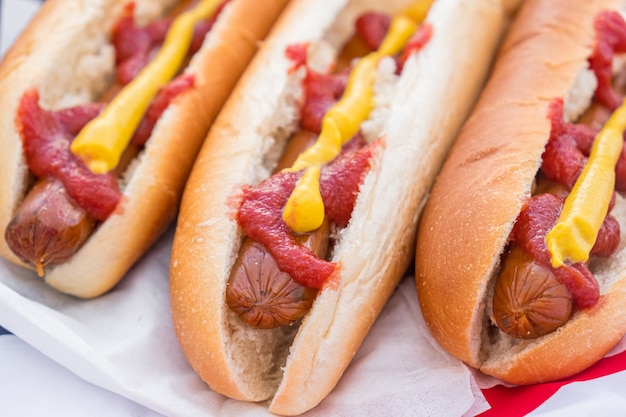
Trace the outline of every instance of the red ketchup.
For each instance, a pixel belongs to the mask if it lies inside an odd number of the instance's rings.
[[[594,72],[598,81],[598,85],[595,92],[596,99],[611,110],[616,109],[620,104],[623,98],[612,87],[611,83],[613,77],[612,64],[613,58],[616,53],[622,53],[626,52],[626,24],[620,14],[616,11],[606,11],[598,14],[594,21],[594,26],[596,34],[596,43],[589,61],[590,67]]]
[[[293,233],[282,219],[282,211],[302,172],[287,172],[281,171],[257,185],[244,188],[242,202],[236,215],[236,219],[246,235],[265,246],[277,262],[280,269],[288,274],[298,283],[306,287],[320,289],[336,270],[335,264],[319,258],[310,250],[298,243]],[[369,168],[372,155],[383,142],[377,141],[365,146],[362,136],[358,134],[345,145],[340,155],[330,163],[321,168],[320,189],[325,208],[325,216],[337,227],[344,227],[348,224],[358,193],[360,185]],[[307,68],[307,44],[290,45],[286,50],[286,56],[294,62],[291,71],[303,66],[307,69],[303,84],[305,98],[301,108],[300,128],[319,134],[321,130],[321,121],[328,110],[341,98],[349,78],[349,68],[339,73],[323,74]],[[378,49],[390,26],[390,17],[379,13],[365,13],[356,20],[356,34],[371,51]],[[410,53],[416,52],[430,39],[431,29],[427,27],[417,32],[410,44]],[[402,62],[399,55],[395,61]]]
[[[39,96],[37,91],[26,91],[20,102],[17,114],[17,121],[20,131],[27,163],[32,173],[38,177],[51,176],[60,179],[70,196],[85,210],[97,220],[105,221],[115,208],[122,197],[114,173],[94,174],[77,158],[71,152],[69,147],[73,139],[87,123],[97,116],[104,107],[105,103],[90,103],[56,111],[45,110],[39,106]],[[116,70],[119,84],[124,85],[131,81],[148,62],[163,41],[172,20],[167,18],[155,21],[144,27],[137,27],[134,23],[134,3],[130,3],[127,7],[125,16],[120,19],[115,27],[112,40],[116,51]],[[132,139],[133,145],[142,147],[149,138],[153,128],[161,115],[177,95],[194,86],[194,79],[193,75],[183,74],[171,81],[160,90],[152,101]],[[188,55],[195,53],[201,45],[202,40],[214,22],[215,16],[210,19],[197,25]]]
[[[291,231],[282,219],[282,211],[302,172],[293,172],[281,171],[257,185],[244,188],[242,202],[236,217],[245,234],[254,240],[264,245],[276,260],[281,270],[287,273],[297,282],[306,287],[320,289],[336,269],[336,265],[319,258],[310,250],[298,243]],[[329,220],[340,227],[345,227],[349,221],[358,193],[360,185],[369,168],[372,154],[379,141],[354,151],[349,144],[340,156],[322,168],[320,179],[320,190],[325,208],[325,213]],[[352,141],[360,141],[358,136]]]

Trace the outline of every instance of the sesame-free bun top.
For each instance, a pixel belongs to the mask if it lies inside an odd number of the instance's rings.
[[[514,223],[525,200],[530,197],[535,177],[541,165],[541,157],[550,134],[549,105],[555,98],[563,98],[575,83],[581,70],[585,68],[595,40],[593,21],[599,11],[618,7],[619,1],[528,0],[522,7],[505,41],[491,77],[472,114],[463,128],[433,188],[419,227],[416,255],[417,291],[425,319],[435,339],[448,351],[468,364],[512,383],[527,384],[562,378],[584,369],[605,355],[626,332],[626,323],[623,319],[626,308],[624,273],[625,247],[623,242],[615,255],[592,266],[594,274],[600,283],[602,296],[597,306],[576,313],[567,324],[549,335],[528,341],[515,340],[489,324],[489,296],[493,278]],[[626,218],[622,201],[619,197],[614,214],[624,229]]]
[[[119,180],[123,195],[120,205],[106,221],[100,224],[86,242],[70,260],[60,265],[46,268],[45,282],[61,291],[82,298],[96,297],[111,289],[172,221],[176,213],[184,185],[196,155],[213,120],[249,61],[257,50],[257,42],[265,35],[287,0],[233,0],[226,6],[185,72],[194,75],[194,87],[176,97],[158,121],[144,149]],[[5,57],[0,67],[0,144],[4,161],[0,166],[0,230],[4,231],[28,189],[30,179],[15,118],[20,98],[27,89],[37,88],[44,108],[53,110],[97,100],[113,78],[114,54],[109,38],[112,26],[122,15],[127,0],[93,0],[87,8],[81,0],[47,0]],[[160,17],[176,2],[170,0],[135,1],[136,18],[141,22]],[[24,265],[11,251],[3,237],[0,241],[0,254],[10,261]]]
[[[315,407],[334,388],[413,257],[417,219],[439,167],[480,90],[509,14],[502,1],[435,0],[427,18],[433,29],[432,37],[422,50],[410,58],[390,97],[387,115],[382,122],[383,145],[377,149],[361,188],[349,225],[341,231],[330,259],[340,265],[340,275],[319,292],[312,308],[299,326],[267,330],[249,328],[228,309],[225,300],[226,285],[243,237],[233,215],[233,203],[244,185],[257,183],[270,174],[275,152],[297,126],[298,102],[289,69],[294,65],[285,56],[286,46],[307,42],[312,55],[330,45],[337,51],[350,35],[355,18],[365,10],[381,10],[395,15],[410,1],[339,1],[297,0],[290,3],[215,122],[195,165],[185,191],[173,245],[170,275],[171,303],[175,329],[183,351],[193,368],[214,390],[236,399],[251,401],[269,401],[269,411],[291,416]]]

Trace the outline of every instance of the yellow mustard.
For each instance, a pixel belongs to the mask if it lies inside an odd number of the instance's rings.
[[[307,233],[321,226],[324,219],[324,207],[319,189],[319,175],[308,171],[318,171],[322,165],[331,161],[340,153],[342,145],[353,137],[358,131],[363,121],[367,119],[374,105],[374,93],[373,89],[377,66],[381,58],[400,52],[425,16],[433,0],[421,0],[416,2],[404,13],[394,17],[388,32],[377,51],[371,53],[360,59],[350,73],[344,93],[339,101],[327,111],[322,120],[322,128],[319,137],[311,147],[302,152],[289,170],[298,171],[305,169],[304,177],[308,180],[299,181],[287,202],[283,215],[283,220],[295,233]]]
[[[623,144],[623,133],[626,128],[626,100],[612,115],[594,140],[588,161],[576,182],[571,192],[566,199],[562,211],[556,224],[546,236],[547,247],[552,256],[551,262],[553,267],[559,267],[568,262],[574,263],[587,261],[607,212],[614,191],[615,181],[615,166],[620,156]]]
[[[377,52],[381,55],[393,55],[400,52],[411,36],[417,29],[418,23],[406,15],[399,15],[393,19],[393,20],[388,33],[382,42]]]
[[[117,166],[121,156],[131,139],[150,103],[160,88],[172,79],[178,72],[186,56],[193,34],[193,30],[196,23],[209,17],[214,13],[221,0],[202,0],[193,8],[184,12],[174,20],[156,57],[141,71],[137,77],[116,95],[99,116],[86,125],[73,141],[70,148],[73,154],[82,159],[92,172],[99,174],[109,172]]]
[[[290,169],[297,171],[313,166],[329,162],[340,153],[342,145],[357,133],[363,120],[367,118],[373,106],[373,84],[376,68],[381,55],[375,51],[359,60],[349,77],[344,94],[338,102],[326,112],[322,120],[322,127],[321,132],[314,144],[306,150],[300,154]]]
[[[417,23],[422,22],[425,18],[434,0],[420,0],[422,1],[417,1],[413,3],[408,7],[404,10],[403,14],[411,19]]]
[[[324,219],[324,208],[319,188],[320,166],[312,166],[306,170],[298,182],[290,197],[291,204],[287,204],[283,213],[283,217],[287,224],[298,224],[303,230],[314,230],[320,227]],[[307,216],[301,216],[301,213],[307,213]],[[301,205],[309,205],[304,207]]]

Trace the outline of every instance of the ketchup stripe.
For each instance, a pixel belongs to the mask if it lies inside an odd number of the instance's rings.
[[[559,390],[563,386],[575,382],[586,381],[626,370],[626,352],[609,357],[605,357],[589,368],[571,377],[558,381],[547,383],[525,386],[507,387],[501,384],[481,391],[492,408],[480,414],[479,417],[509,417],[524,416],[536,409]]]
[[[320,289],[336,269],[336,265],[328,261],[319,258],[309,249],[299,244],[282,219],[282,210],[302,172],[282,171],[268,178],[259,184],[244,188],[242,202],[237,214],[237,221],[246,235],[265,246],[276,260],[280,269],[288,274],[299,284],[306,287]],[[354,142],[350,141],[342,154],[323,167],[320,179],[320,190],[327,215],[333,223],[345,227],[351,215],[361,183],[370,166],[370,160],[373,152],[380,142],[375,142],[356,151],[349,151]],[[356,140],[360,142],[358,135]]]

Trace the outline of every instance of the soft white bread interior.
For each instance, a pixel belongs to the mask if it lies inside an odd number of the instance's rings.
[[[557,379],[576,373],[602,358],[626,332],[626,292],[625,268],[626,246],[622,241],[616,254],[592,266],[592,271],[600,283],[602,297],[597,307],[576,313],[567,324],[549,335],[533,340],[522,341],[512,338],[490,325],[488,294],[510,233],[524,201],[530,196],[551,127],[548,112],[549,103],[557,97],[589,106],[590,94],[579,95],[586,89],[577,84],[595,42],[593,21],[599,11],[618,7],[623,1],[603,0],[594,1],[528,0],[521,9],[504,44],[492,75],[472,114],[463,128],[434,186],[419,227],[416,257],[417,290],[424,316],[436,340],[448,351],[468,364],[512,383],[525,384]],[[619,198],[614,212],[623,230],[626,220],[623,199]]]
[[[370,121],[384,138],[384,147],[375,157],[363,184],[348,227],[341,231],[331,259],[341,265],[340,280],[320,292],[311,311],[299,326],[264,331],[247,327],[228,308],[224,300],[227,281],[241,242],[241,232],[233,218],[233,201],[243,185],[256,183],[270,174],[277,152],[298,123],[298,76],[287,77],[292,63],[284,56],[287,45],[310,42],[312,65],[324,67],[327,50],[336,51],[346,39],[359,12],[379,9],[392,14],[401,11],[410,1],[336,1],[300,0],[291,2],[218,117],[196,162],[184,194],[173,246],[170,276],[171,299],[174,325],[182,348],[193,368],[215,390],[233,398],[251,401],[271,400],[269,410],[278,414],[299,414],[315,406],[333,389],[413,257],[417,219],[439,167],[480,90],[501,35],[509,17],[502,1],[436,0],[426,19],[434,30],[430,42],[407,62],[401,77],[386,89],[392,96],[376,96],[377,103],[389,103],[383,121]],[[372,117],[379,117],[378,108]]]
[[[62,292],[85,298],[97,296],[111,289],[154,241],[174,218],[187,176],[210,125],[246,66],[258,48],[258,41],[264,37],[287,0],[233,0],[226,6],[185,72],[194,75],[194,88],[176,97],[158,122],[145,148],[120,179],[123,196],[121,207],[96,229],[82,248],[67,263],[46,270],[45,281]],[[122,14],[126,0],[101,0],[86,2],[74,0],[48,0],[43,6],[32,22],[5,57],[0,68],[0,141],[5,162],[0,167],[0,228],[3,232],[27,190],[29,177],[15,120],[16,109],[23,92],[34,87],[39,91],[42,107],[56,109],[97,100],[112,80],[114,68],[114,50],[108,39],[113,25]],[[144,23],[164,15],[177,2],[173,0],[135,0],[137,20]],[[0,255],[16,263],[22,264],[1,238]]]

